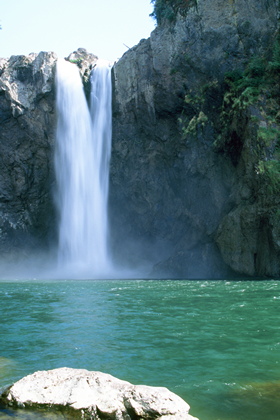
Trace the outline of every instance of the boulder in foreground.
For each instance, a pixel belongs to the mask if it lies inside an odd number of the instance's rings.
[[[198,420],[188,414],[190,406],[182,399],[165,388],[140,385],[134,385],[130,383],[116,378],[108,374],[80,369],[61,368],[52,370],[36,372],[21,379],[3,393],[0,397],[1,403],[8,406],[25,408],[36,407],[47,407],[72,409],[84,419],[101,420],[105,419],[120,420],[151,419],[168,420]]]

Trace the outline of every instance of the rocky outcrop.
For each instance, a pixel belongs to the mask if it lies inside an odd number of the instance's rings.
[[[37,372],[24,378],[17,382],[0,396],[0,401],[2,405],[10,407],[31,408],[60,408],[61,411],[72,410],[72,415],[79,412],[80,418],[96,420],[108,419],[117,420],[143,419],[174,420],[198,420],[188,414],[190,406],[179,397],[165,388],[159,388],[140,385],[136,386],[107,374],[99,372],[92,372],[80,369],[61,368],[53,370]]]
[[[199,0],[189,9],[185,17],[178,15],[174,23],[165,22],[156,29],[148,40],[143,40],[120,59],[113,69],[114,91],[114,124],[110,202],[114,247],[123,260],[130,259],[133,266],[142,259],[154,264],[151,276],[199,278],[203,277],[222,278],[226,276],[276,276],[280,274],[279,220],[276,215],[279,200],[277,194],[267,199],[265,181],[257,171],[259,156],[257,140],[258,127],[269,122],[259,108],[244,109],[237,117],[228,120],[227,133],[223,132],[221,112],[224,103],[225,87],[224,80],[226,72],[243,70],[252,57],[271,57],[278,26],[279,2],[272,0],[237,0],[233,1],[211,0]],[[224,137],[224,147],[217,147],[221,137]],[[263,144],[261,153],[268,155]]]
[[[87,98],[88,101],[90,101],[90,93],[91,89],[90,76],[91,72],[95,66],[98,59],[98,57],[97,56],[93,54],[88,52],[84,48],[80,48],[70,54],[66,59],[67,60],[77,65],[81,74],[83,82],[85,94]]]
[[[52,150],[54,142],[55,120],[54,79],[54,65],[57,58],[54,53],[42,53],[26,56],[13,56],[9,59],[0,59],[0,122],[1,126],[0,135],[0,160],[1,164],[0,179],[0,248],[1,256],[37,248],[39,244],[43,248],[47,243],[50,233],[50,227],[54,218],[52,194],[51,188],[53,177]]]

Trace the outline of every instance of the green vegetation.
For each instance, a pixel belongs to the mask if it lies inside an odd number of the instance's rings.
[[[253,58],[243,73],[238,71],[229,72],[225,74],[225,84],[224,105],[223,110],[224,114],[228,113],[233,114],[238,111],[243,111],[245,110],[256,101],[261,92],[262,87],[265,85],[265,73],[266,71],[264,58]]]
[[[205,127],[206,123],[209,121],[209,117],[206,114],[208,109],[207,98],[210,91],[217,88],[218,84],[217,79],[202,86],[197,93],[191,91],[185,95],[184,102],[184,108],[178,120],[181,129],[182,135],[184,139],[189,135],[197,137],[199,128],[201,129]]]
[[[280,78],[280,37],[278,35],[274,48],[272,60],[268,62],[264,57],[253,57],[243,72],[236,70],[225,74],[225,92],[224,97],[223,116],[231,117],[235,112],[247,110],[249,106],[257,103],[260,98],[260,95],[265,95],[268,99],[271,105],[273,100],[278,102],[279,98],[280,88],[279,84]],[[273,107],[274,111],[279,107],[279,103],[277,106],[271,107],[270,105],[271,117],[273,116]]]
[[[268,147],[273,143],[278,136],[279,138],[279,129],[274,127],[260,127],[257,134],[258,134],[258,140],[260,143],[261,141],[264,146]],[[277,144],[275,149],[275,153],[278,155],[280,151],[279,150],[279,144]]]
[[[280,79],[280,32],[279,30],[277,37],[277,39],[274,45],[272,59],[273,60],[269,62],[267,67],[270,74],[274,76],[274,77],[279,83]],[[278,92],[279,94],[280,87],[278,83]]]
[[[82,58],[78,58],[76,59],[70,59],[69,62],[70,62],[77,65],[80,69],[82,66],[83,59]]]
[[[266,193],[270,194],[271,195],[279,195],[280,191],[280,161],[278,160],[273,160],[275,159],[266,161],[260,160],[256,168],[256,171],[258,175],[262,176],[265,182],[266,187]]]
[[[256,167],[256,173],[263,178],[267,188],[267,192],[271,194],[280,194],[280,129],[279,125],[280,121],[280,35],[278,34],[273,50],[271,62],[263,57],[255,57],[251,59],[243,72],[237,70],[225,74],[224,84],[225,88],[222,108],[220,116],[221,124],[220,134],[215,143],[217,150],[227,153],[233,159],[233,163],[237,163],[243,146],[244,131],[249,122],[251,128],[250,131],[256,133],[256,137],[251,141],[251,149],[255,156],[257,162]]]
[[[182,123],[183,123],[182,119],[179,119],[179,121],[182,125],[182,129],[183,137],[187,137],[188,134],[194,135],[197,133],[197,129],[199,126],[204,127],[205,123],[208,121],[208,117],[205,115],[203,111],[200,111],[198,115],[196,115],[191,119],[187,125],[183,125]]]
[[[154,9],[151,15],[156,20],[158,25],[160,25],[166,21],[170,22],[174,22],[178,13],[185,17],[190,7],[197,5],[197,0],[151,0],[151,3],[154,4]]]

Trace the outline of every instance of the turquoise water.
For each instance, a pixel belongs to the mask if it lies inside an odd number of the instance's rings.
[[[101,280],[97,281],[38,281],[0,282],[1,307],[0,312],[0,386],[4,386],[34,371],[57,368],[65,366],[106,372],[133,383],[167,387],[185,399],[191,406],[190,413],[202,420],[280,420],[280,330],[279,323],[280,281],[189,281]],[[0,411],[0,418],[10,417]]]

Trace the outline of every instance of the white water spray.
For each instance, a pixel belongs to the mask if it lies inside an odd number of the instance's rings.
[[[57,87],[56,101],[58,114],[57,143],[55,157],[55,166],[57,181],[57,201],[60,219],[58,236],[58,260],[60,269],[69,276],[76,277],[88,276],[93,278],[106,276],[110,272],[111,266],[111,261],[108,249],[108,228],[107,211],[109,168],[111,149],[111,71],[108,65],[98,62],[91,76],[92,89],[91,96],[91,110],[89,110],[86,100],[80,75],[77,66],[64,60],[58,60],[56,81]]]

